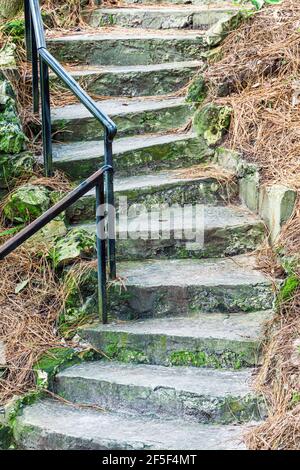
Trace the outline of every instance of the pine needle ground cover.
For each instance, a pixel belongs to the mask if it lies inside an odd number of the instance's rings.
[[[207,101],[231,107],[233,111],[229,133],[226,146],[242,153],[247,160],[255,163],[259,166],[262,179],[265,184],[280,183],[300,191],[300,4],[298,0],[286,0],[279,4],[267,7],[255,14],[227,37],[222,45],[214,55],[215,59],[204,74],[204,79],[208,89]],[[298,203],[293,217],[285,227],[275,249],[267,248],[261,252],[260,261],[269,271],[282,270],[288,276],[278,297],[276,318],[267,326],[264,364],[257,377],[256,384],[258,390],[263,392],[269,403],[269,417],[266,422],[254,429],[245,437],[250,449],[300,449],[300,290],[299,286],[300,222],[300,205],[298,197]]]

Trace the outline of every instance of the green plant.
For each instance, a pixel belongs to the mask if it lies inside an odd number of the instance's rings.
[[[260,10],[266,4],[278,4],[282,3],[282,0],[251,0],[251,3],[255,6],[257,10]]]

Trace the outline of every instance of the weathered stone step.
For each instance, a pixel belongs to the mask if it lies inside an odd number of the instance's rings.
[[[197,204],[197,206],[165,208],[161,210],[153,205],[151,213],[148,209],[141,213],[141,208],[126,211],[129,218],[124,218],[126,214],[122,213],[117,219],[117,253],[118,259],[129,260],[167,258],[203,258],[236,255],[255,250],[265,237],[265,226],[261,220],[247,210],[239,207],[205,206]],[[95,224],[79,225],[92,233],[96,232]]]
[[[113,148],[114,154],[114,168],[119,176],[134,175],[162,169],[184,167],[203,162],[207,157],[212,155],[212,151],[207,148],[193,133],[170,133],[172,134],[158,135],[150,134],[133,137],[126,137],[115,140]],[[53,155],[54,165],[58,168],[64,171],[72,178],[76,180],[81,180],[91,175],[92,172],[96,171],[103,162],[103,156],[104,152],[103,141],[90,141],[88,142],[76,142],[68,144],[57,144],[53,146]]]
[[[184,418],[205,424],[226,424],[241,423],[254,420],[260,420],[265,416],[265,412],[262,399],[256,397],[250,387],[252,370],[237,371],[208,369],[192,369],[188,367],[165,367],[161,366],[118,363],[103,361],[99,361],[72,367],[57,375],[55,381],[55,391],[69,401],[97,405],[111,411],[126,413],[134,412],[140,415],[158,418],[163,417]]]
[[[206,169],[204,165],[201,173],[201,165],[184,170],[172,170],[137,176],[119,178],[115,178],[115,195],[118,211],[118,202],[120,197],[127,197],[128,207],[137,203],[142,203],[145,207],[149,208],[156,204],[178,204],[182,206],[186,204],[193,204],[197,203],[202,204],[219,205],[227,203],[237,196],[237,185],[234,179],[231,181],[226,180],[229,174],[224,175],[225,180],[222,182],[222,178],[221,168],[218,172],[218,177],[214,178],[210,175],[205,177]],[[68,209],[67,214],[70,223],[77,223],[95,220],[95,191],[93,190]]]
[[[154,449],[161,450],[186,450],[210,450],[246,449],[241,439],[245,430],[245,426],[226,426],[218,425],[210,426],[193,423],[188,423],[181,420],[162,420],[139,417],[126,417],[119,414],[105,413],[91,409],[84,408],[80,409],[49,400],[45,400],[25,408],[22,415],[16,419],[15,436],[18,447],[25,449],[46,450],[146,450]]]
[[[113,315],[119,318],[163,317],[169,315],[188,315],[195,311],[214,312],[219,311],[223,312],[252,311],[272,308],[274,296],[271,281],[253,267],[254,259],[249,256],[226,259],[151,260],[136,262],[118,262],[118,273],[125,281],[126,290],[120,290],[120,286],[114,284],[110,290],[110,308]]]
[[[234,2],[227,0],[122,0],[122,4],[126,5],[135,6],[143,5],[152,6],[157,6],[184,5],[188,7],[192,5],[200,6],[209,8],[224,7],[233,7]],[[95,5],[101,5],[101,0],[95,0]],[[243,2],[248,4],[250,2]]]
[[[199,31],[167,30],[163,31],[143,30],[143,34],[134,29],[115,28],[103,28],[103,32],[95,34],[77,34],[58,37],[48,39],[48,47],[58,60],[69,63],[77,63],[99,65],[139,65],[156,64],[166,62],[175,62],[191,60],[200,60],[203,49],[203,34]]]
[[[198,70],[203,66],[203,62],[198,60],[191,61],[173,62],[160,64],[119,66],[79,66],[67,67],[72,76],[77,79],[83,88],[91,94],[102,96],[121,96],[132,97],[145,96],[164,95],[176,92],[188,84]],[[52,75],[50,80],[57,81],[56,77]]]
[[[263,334],[263,326],[271,317],[272,311],[262,311],[258,312],[226,314],[222,313],[198,314],[192,317],[174,317],[142,320],[131,322],[112,323],[108,325],[94,324],[80,329],[78,334],[112,359],[127,363],[129,362],[170,366],[187,366],[213,368],[230,368],[239,369],[243,367],[251,367],[260,364],[260,351]]]
[[[192,114],[191,110],[184,98],[170,98],[168,99],[123,99],[105,100],[98,103],[100,109],[111,117],[118,127],[118,137],[125,136],[168,131],[184,126],[188,121]],[[75,105],[69,105],[62,108],[56,108],[52,110],[52,126],[55,140],[59,142],[66,141],[65,142],[97,139],[102,134],[102,130],[98,122],[82,105],[77,104]]]
[[[207,30],[217,22],[222,19],[227,19],[239,9],[232,7],[216,8],[201,6],[191,8],[190,6],[168,6],[162,5],[158,7],[154,5],[144,7],[140,6],[136,7],[118,8],[102,8],[94,10],[86,15],[89,24],[93,27],[112,26],[117,25],[123,27],[127,27],[151,29],[169,29],[173,28],[184,29],[194,29]]]
[[[118,262],[118,274],[122,281],[111,284],[109,291],[109,306],[111,318],[132,319],[171,316],[188,316],[196,312],[236,312],[241,311],[248,312],[272,308],[274,296],[271,280],[253,268],[254,260],[251,256],[236,256],[231,258],[219,259],[191,259],[127,261]],[[91,272],[89,277],[81,288],[83,292],[88,291],[89,302],[97,302],[97,275],[96,270]]]

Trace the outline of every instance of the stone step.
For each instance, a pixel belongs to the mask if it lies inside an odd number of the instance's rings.
[[[125,281],[126,290],[122,290],[119,285],[115,284],[111,287],[109,292],[111,313],[116,317],[123,319],[128,318],[162,317],[169,315],[187,315],[196,311],[213,312],[219,311],[223,312],[250,311],[267,309],[272,308],[274,297],[271,281],[253,267],[254,261],[250,256],[221,259],[213,259],[163,260],[131,261],[118,263],[118,273]]]
[[[246,426],[228,426],[216,425],[210,426],[186,422],[178,419],[174,420],[162,420],[143,417],[127,417],[119,414],[105,413],[92,409],[79,408],[62,404],[54,401],[45,400],[24,408],[22,415],[16,419],[14,433],[18,448],[41,450],[162,450],[214,450],[245,449],[242,438]]]
[[[188,316],[200,311],[205,312],[236,312],[241,311],[248,312],[272,308],[274,297],[272,281],[254,268],[255,258],[250,256],[236,256],[231,258],[219,259],[191,259],[127,261],[118,262],[117,266],[119,282],[111,283],[109,290],[109,305],[110,317],[123,320],[145,318],[161,318],[165,316]],[[91,269],[90,275],[82,286],[82,292],[88,292],[89,303],[97,303],[97,272]]]
[[[141,65],[156,64],[166,62],[177,62],[191,60],[199,60],[203,51],[203,33],[199,31],[169,30],[160,31],[144,30],[142,34],[139,30],[114,27],[107,29],[103,28],[100,33],[96,33],[71,34],[59,37],[48,38],[48,48],[59,61],[73,64],[78,63],[92,65]]]
[[[227,7],[234,7],[234,1],[224,0],[122,0],[122,4],[126,5],[135,6],[140,6],[144,5],[151,6],[158,6],[156,5],[168,7],[175,5],[183,5],[187,7],[187,9],[191,5],[199,6],[209,8],[213,8],[220,7],[218,8]],[[95,5],[101,5],[101,0],[95,0]],[[242,4],[247,4],[248,7],[251,4],[245,0]]]
[[[78,66],[66,67],[71,74],[81,85],[90,94],[102,96],[124,96],[128,97],[151,96],[164,95],[176,92],[188,84],[192,79],[198,70],[203,66],[203,62],[199,60],[192,61],[172,62],[162,64],[118,66]],[[56,82],[57,78],[51,74],[51,81]]]
[[[221,168],[216,171],[216,178],[212,178],[211,174],[204,176],[208,169],[204,166],[199,165],[183,170],[172,170],[137,176],[119,178],[115,177],[115,195],[118,211],[118,202],[120,197],[127,198],[128,208],[135,204],[142,203],[145,207],[150,208],[155,204],[178,204],[182,206],[186,204],[210,204],[208,205],[224,204],[237,197],[238,190],[237,185],[234,179],[227,181],[228,173],[224,174],[223,182]],[[95,220],[95,191],[93,190],[68,209],[67,214],[69,223],[73,224]]]
[[[84,403],[99,406],[107,410],[129,413],[157,418],[183,418],[205,424],[233,424],[262,419],[265,415],[263,400],[255,396],[251,388],[252,370],[243,370],[239,371],[208,369],[193,369],[189,367],[171,367],[117,363],[105,361],[98,361],[71,367],[56,376],[55,383],[55,392],[70,401],[77,403]]]
[[[117,219],[117,256],[119,260],[129,260],[167,258],[204,258],[230,256],[244,253],[255,250],[265,237],[265,226],[261,220],[246,209],[239,207],[206,206],[197,204],[197,206],[173,207],[163,209],[153,206],[151,211],[145,208],[142,212],[140,207],[124,211]],[[78,225],[92,233],[96,232],[96,224]],[[137,211],[139,215],[134,215]]]
[[[189,366],[205,368],[232,368],[238,370],[244,367],[252,367],[261,363],[260,352],[265,322],[269,321],[272,315],[272,311],[259,311],[261,312],[239,313],[227,314],[223,313],[197,314],[191,317],[176,317],[149,319],[127,322],[117,322],[104,325],[98,323],[89,325],[79,330],[80,336],[93,345],[97,350],[101,351],[109,358],[126,363],[149,364],[169,366]]]
[[[193,7],[187,6],[168,6],[162,5],[158,7],[153,5],[144,7],[140,6],[121,8],[102,8],[96,9],[86,15],[89,24],[93,27],[115,26],[150,29],[190,29],[194,29],[207,30],[220,20],[229,18],[239,9],[232,7],[215,8],[202,6]]]
[[[150,134],[139,136],[116,139],[113,146],[114,166],[118,176],[129,176],[171,168],[185,167],[201,163],[211,156],[213,151],[208,149],[193,133],[173,133],[169,134],[161,135]],[[104,150],[103,141],[91,141],[87,142],[75,142],[68,144],[55,144],[53,147],[53,159],[55,167],[63,171],[71,178],[77,180],[81,180],[88,177],[103,164],[103,160]]]
[[[170,98],[168,99],[121,99],[105,100],[98,103],[100,109],[111,117],[110,118],[117,124],[119,137],[149,133],[162,132],[166,132],[186,125],[191,117],[192,113],[190,106],[186,103],[184,98]],[[54,133],[54,139],[59,142],[90,140],[97,139],[102,134],[102,130],[97,120],[80,104],[66,106],[62,108],[54,108],[52,111],[52,129]]]

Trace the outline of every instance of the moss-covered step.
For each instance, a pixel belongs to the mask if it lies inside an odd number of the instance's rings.
[[[116,318],[121,320],[145,318],[161,318],[165,316],[188,316],[199,311],[208,312],[236,312],[240,311],[249,312],[257,310],[268,309],[272,307],[274,298],[273,285],[270,279],[252,267],[254,261],[251,256],[244,256],[240,255],[229,258],[209,259],[162,259],[135,261],[119,261],[117,267],[120,282],[111,283],[109,289],[109,304],[110,318]],[[94,264],[91,264],[90,274],[82,281],[78,295],[78,301],[88,300],[89,305],[93,305],[96,312],[97,292],[97,274]],[[76,301],[76,292],[73,299]]]
[[[200,314],[190,317],[174,317],[114,323],[108,325],[92,324],[80,329],[78,334],[111,359],[126,363],[149,364],[169,366],[189,366],[205,368],[230,368],[238,370],[244,367],[251,367],[259,364],[261,360],[260,353],[263,334],[263,326],[271,317],[272,311],[262,311],[258,312],[226,314],[222,313]]]
[[[105,100],[98,103],[100,109],[111,117],[118,127],[118,137],[143,134],[147,133],[166,132],[176,128],[182,127],[187,124],[192,114],[190,107],[183,98],[171,98],[162,100],[154,99],[123,99]],[[81,105],[69,105],[62,108],[54,108],[52,111],[52,128],[54,135],[54,139],[59,142],[65,142],[97,139],[102,133],[102,129],[97,120],[90,114],[86,108]]]
[[[129,8],[104,8],[96,9],[86,14],[86,18],[92,27],[111,26],[115,25],[123,27],[141,28],[148,29],[169,29],[173,28],[177,29],[195,29],[206,30],[221,19],[229,18],[237,9],[232,8],[216,8],[201,6],[196,7],[186,6],[179,6],[175,7],[165,6],[158,6],[152,5],[152,6]]]
[[[218,8],[233,7],[233,2],[229,0],[167,0],[169,1],[163,0],[148,0],[122,0],[122,4],[126,5],[135,6],[147,4],[153,5],[167,5],[165,4],[172,5],[170,4],[179,5],[184,5],[188,7],[192,5],[213,8],[220,7]],[[101,5],[101,0],[95,0],[95,5]],[[250,4],[251,0],[248,2],[245,0],[242,4]]]
[[[129,212],[129,219],[124,219],[124,214],[117,218],[117,253],[118,259],[126,260],[168,258],[197,258],[230,256],[244,253],[255,250],[265,237],[265,226],[261,220],[246,209],[239,207],[227,206],[196,206],[185,207],[176,206],[162,210],[154,206],[149,219],[150,211],[141,212],[140,206],[136,211],[133,206]],[[91,233],[95,233],[95,224],[81,225]],[[137,211],[139,216],[133,216]]]
[[[85,90],[91,94],[102,96],[121,96],[132,97],[162,95],[173,93],[179,90],[188,84],[198,70],[203,66],[203,62],[199,60],[185,61],[159,64],[119,66],[78,66],[67,67],[72,76],[76,79]],[[51,81],[54,83],[58,80],[55,75],[50,75]]]
[[[118,275],[124,279],[126,288],[122,289],[120,285],[114,283],[109,290],[110,310],[113,316],[122,319],[131,318],[162,317],[168,315],[187,315],[196,311],[213,312],[219,311],[223,312],[252,311],[272,308],[274,296],[271,280],[250,265],[255,261],[249,257],[236,256],[229,259],[216,259],[158,260],[131,261],[118,263]]]
[[[73,64],[75,63],[99,65],[139,65],[156,64],[166,62],[175,62],[191,60],[199,60],[204,49],[203,42],[203,33],[199,31],[169,30],[160,31],[144,30],[142,35],[135,29],[110,28],[110,26],[107,30],[103,28],[100,33],[80,34],[69,35],[48,39],[48,45],[49,49],[59,61],[65,62]]]
[[[114,166],[118,176],[127,176],[150,172],[154,170],[162,170],[168,168],[186,167],[195,164],[201,163],[211,156],[212,152],[201,139],[197,138],[193,133],[173,133],[162,135],[146,135],[116,139],[113,146]],[[53,158],[55,167],[61,169],[70,177],[77,180],[89,177],[91,173],[98,170],[99,166],[103,164],[103,158],[104,150],[103,141],[90,141],[86,142],[75,142],[67,144],[57,144],[53,146]]]
[[[17,418],[14,430],[14,435],[18,448],[24,449],[47,450],[162,450],[213,450],[246,449],[241,439],[245,430],[245,425],[238,426],[203,425],[178,419],[165,420],[148,418],[143,416],[127,416],[121,413],[106,413],[90,408],[80,408],[60,403],[56,401],[45,400],[25,408],[22,415]]]
[[[140,415],[159,418],[161,417],[188,418],[204,424],[214,423],[229,424],[246,422],[250,420],[261,420],[265,415],[263,400],[254,395],[250,385],[252,370],[243,370],[239,371],[208,369],[192,369],[188,367],[166,367],[162,366],[119,363],[104,361],[100,361],[72,367],[57,375],[55,381],[55,392],[71,402],[95,405],[111,411],[134,412]]]
[[[115,199],[117,213],[119,210],[121,199],[125,197],[129,208],[134,204],[143,204],[148,210],[156,204],[167,204],[171,205],[176,204],[182,206],[186,204],[197,204],[221,205],[227,203],[235,198],[238,193],[238,188],[235,180],[226,180],[228,173],[223,175],[225,179],[222,181],[222,172],[218,170],[218,178],[214,178],[210,175],[205,177],[207,170],[204,164],[201,172],[201,165],[184,170],[173,170],[158,172],[150,174],[119,178],[115,177]],[[67,214],[69,223],[77,224],[81,222],[95,221],[95,191],[92,190],[68,209]]]

